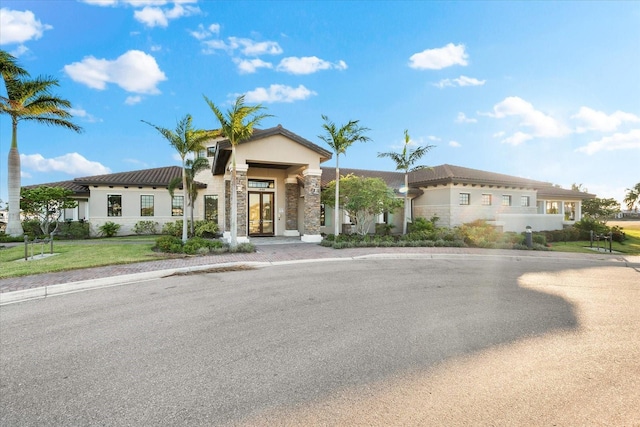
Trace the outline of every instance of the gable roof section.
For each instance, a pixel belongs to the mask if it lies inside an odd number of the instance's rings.
[[[453,165],[446,164],[422,169],[415,171],[409,173],[409,182],[411,186],[424,186],[453,183],[482,184],[488,185],[513,186],[535,189],[543,187],[552,186],[552,184],[547,182],[533,180],[502,174],[490,172]]]
[[[113,185],[136,186],[153,186],[164,187],[168,186],[173,179],[182,177],[182,168],[178,166],[170,166],[166,167],[156,168],[134,171],[83,177],[74,179],[75,183],[87,185]],[[195,182],[199,188],[206,188],[206,184]],[[183,188],[180,184],[179,188]]]
[[[71,180],[66,181],[61,181],[49,183],[33,185],[26,186],[22,187],[26,189],[31,189],[41,187],[61,187],[65,189],[73,191],[74,195],[78,197],[88,197],[90,192],[87,186],[75,182]]]
[[[255,129],[251,138],[241,143],[243,144],[262,139],[276,135],[281,135],[304,146],[320,155],[320,163],[332,158],[331,152],[292,132],[279,125],[278,126],[266,129]],[[212,169],[214,175],[220,175],[225,173],[225,168],[231,156],[231,144],[228,139],[218,142],[216,153],[213,164]]]

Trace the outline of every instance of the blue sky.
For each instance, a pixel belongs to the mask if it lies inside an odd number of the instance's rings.
[[[575,183],[602,197],[624,198],[625,190],[640,182],[640,2],[411,2],[357,1],[349,2],[98,0],[18,1],[2,0],[0,7],[0,48],[15,55],[32,76],[49,75],[61,81],[56,93],[72,102],[75,122],[84,128],[83,134],[22,122],[18,137],[24,185],[52,182],[84,176],[180,164],[171,146],[141,119],[170,129],[189,112],[198,128],[217,128],[215,117],[203,99],[203,94],[226,110],[238,94],[245,94],[248,102],[263,104],[272,116],[261,127],[280,125],[320,145],[322,113],[340,125],[354,118],[370,130],[371,142],[353,145],[339,163],[342,167],[395,170],[392,161],[376,157],[379,152],[400,151],[405,128],[417,145],[435,145],[421,163],[432,166],[446,163],[551,182],[568,188]],[[0,115],[0,199],[7,201],[6,161],[11,137],[10,118]],[[335,158],[324,165],[335,166]]]

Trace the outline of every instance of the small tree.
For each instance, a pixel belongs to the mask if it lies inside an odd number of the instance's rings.
[[[413,149],[407,149],[411,142],[408,130],[404,130],[404,135],[405,139],[403,149],[401,153],[391,152],[378,153],[378,157],[387,157],[393,160],[396,165],[396,170],[404,171],[404,186],[403,190],[404,198],[404,208],[403,229],[402,233],[406,235],[407,229],[407,224],[409,220],[409,216],[408,193],[409,189],[408,182],[408,172],[425,168],[425,166],[414,166],[415,163],[435,146],[430,145],[417,147]]]
[[[598,198],[594,198],[592,199],[586,199],[582,201],[582,211],[584,215],[589,217],[604,224],[606,224],[607,219],[612,217],[616,213],[620,212],[620,205],[615,199],[611,198],[606,199]]]
[[[402,200],[396,197],[393,192],[381,178],[369,178],[359,177],[351,174],[346,176],[341,177],[340,182],[341,187],[339,203],[354,223],[356,227],[356,233],[363,235],[367,233],[371,226],[375,221],[377,216],[385,212],[391,212],[400,208],[403,204]],[[329,183],[327,187],[323,190],[322,197],[323,202],[329,206],[335,208],[335,199],[334,195],[336,182],[335,180]]]
[[[359,120],[352,120],[338,128],[326,115],[322,115],[323,122],[322,127],[326,134],[317,136],[330,146],[336,155],[336,164],[335,195],[334,200],[340,200],[340,185],[339,158],[340,154],[346,154],[346,150],[355,142],[366,142],[372,140],[364,134],[371,129],[359,125]],[[340,219],[339,212],[340,204],[336,203],[334,207],[334,225],[335,235],[340,234]]]
[[[209,164],[208,159],[201,157],[194,159],[187,159],[185,163],[185,170],[188,200],[187,201],[187,206],[189,207],[190,223],[190,235],[194,236],[195,232],[194,227],[194,206],[197,199],[198,191],[197,183],[195,180],[195,176],[200,172],[209,168]],[[175,189],[179,187],[182,183],[182,179],[180,177],[176,177],[169,183],[168,190],[172,198],[174,195]]]
[[[43,186],[29,189],[22,189],[21,196],[21,208],[27,219],[36,219],[39,221],[41,230],[44,236],[56,232],[58,228],[60,218],[64,212],[64,209],[71,209],[77,207],[77,202],[71,198],[73,191],[60,187],[54,187]],[[52,224],[55,224],[54,230],[50,230]]]
[[[176,127],[175,131],[165,128],[157,126],[143,120],[143,122],[155,128],[170,144],[178,153],[181,159],[182,175],[183,199],[186,204],[188,197],[188,186],[186,180],[186,163],[188,154],[194,152],[204,149],[204,142],[211,137],[211,133],[200,129],[195,129],[192,124],[192,116],[188,113],[184,118],[178,121]],[[182,241],[186,242],[188,238],[187,227],[187,211],[183,207],[183,224]]]

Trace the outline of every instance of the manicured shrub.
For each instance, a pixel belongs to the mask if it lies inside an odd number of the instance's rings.
[[[155,221],[148,220],[146,221],[139,221],[134,225],[133,230],[136,234],[141,235],[150,235],[157,234],[157,228],[159,223]]]
[[[210,238],[214,238],[218,235],[219,227],[217,223],[213,221],[207,221],[203,220],[201,221],[196,221],[194,224],[194,228],[195,236],[199,237]]]
[[[204,253],[208,253],[212,247],[212,242],[203,238],[199,237],[193,237],[184,244],[183,249],[184,253],[192,255],[198,253],[202,254]]]
[[[418,217],[413,220],[413,222],[409,223],[407,227],[407,233],[420,232],[427,232],[434,231],[435,227],[434,222],[428,220],[422,217]]]
[[[154,250],[161,252],[170,253],[183,253],[183,247],[182,242],[180,238],[173,236],[165,235],[157,238],[155,243]]]
[[[168,222],[164,224],[162,230],[162,234],[171,235],[171,236],[180,237],[182,236],[182,227],[183,221],[181,220],[177,220],[179,221],[172,222]]]
[[[122,225],[109,221],[99,227],[100,233],[102,236],[107,237],[111,237],[116,236]]]

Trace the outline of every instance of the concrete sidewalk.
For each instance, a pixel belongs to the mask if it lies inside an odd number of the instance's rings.
[[[0,279],[0,304],[8,303],[72,292],[92,288],[113,286],[160,278],[175,274],[203,271],[219,268],[239,268],[243,266],[260,267],[288,263],[340,260],[353,260],[374,257],[401,257],[432,258],[444,256],[458,257],[475,256],[514,258],[532,257],[546,259],[550,262],[565,259],[582,259],[596,263],[614,263],[621,266],[630,266],[640,271],[640,257],[629,257],[609,253],[583,254],[535,251],[498,250],[471,248],[426,247],[408,248],[356,248],[337,250],[310,243],[302,243],[298,240],[257,240],[255,253],[241,253],[186,257],[75,270],[4,279]]]

